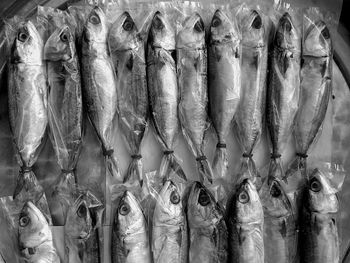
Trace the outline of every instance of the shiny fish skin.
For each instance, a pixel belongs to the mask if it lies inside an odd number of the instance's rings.
[[[112,146],[113,120],[117,110],[117,95],[115,78],[115,74],[111,58],[110,58],[107,44],[108,30],[106,23],[106,18],[103,12],[99,7],[95,7],[89,15],[83,30],[82,45],[82,65],[83,87],[83,97],[86,105],[89,118],[102,144],[105,155],[112,155]],[[115,170],[110,172],[120,178],[116,158],[111,156]]]
[[[267,181],[260,190],[260,195],[261,201],[264,211],[264,230],[265,252],[265,263],[272,263],[276,262],[283,263],[292,263],[297,262],[298,240],[298,224],[297,215],[291,201],[285,191],[284,183],[279,178],[266,178]]]
[[[323,21],[319,21],[305,29],[302,51],[301,82],[301,87],[299,104],[300,106],[296,117],[295,128],[295,135],[297,146],[297,153],[306,154],[310,146],[313,142],[322,124],[325,117],[331,92],[332,60],[332,45],[329,31],[326,25]]]
[[[283,153],[292,132],[295,116],[298,109],[300,82],[300,63],[301,39],[299,31],[294,25],[291,16],[286,12],[280,19],[278,24],[273,43],[273,49],[270,64],[270,79],[267,91],[267,115],[266,119],[272,145],[272,155],[278,156]]]
[[[209,191],[200,182],[195,182],[192,187],[188,200],[187,209],[187,215],[189,230],[189,238],[190,242],[189,247],[189,263],[216,263],[227,262],[228,245],[227,242],[228,234],[223,211]]]
[[[204,140],[205,132],[208,127],[208,116],[207,112],[208,104],[207,81],[207,53],[205,41],[205,31],[203,21],[199,14],[195,13],[184,21],[183,29],[178,34],[176,40],[177,72],[180,95],[180,100],[178,108],[180,121],[183,133],[193,153],[197,159],[201,180],[207,179],[210,183],[213,178],[212,170],[208,162],[204,156]]]
[[[19,221],[19,228],[18,232],[19,244],[21,251],[22,255],[28,263],[60,263],[60,260],[58,256],[54,247],[51,230],[49,225],[46,219],[39,209],[31,202],[27,202],[24,206],[20,214]]]
[[[265,112],[266,82],[267,64],[267,57],[266,30],[262,16],[255,10],[247,9],[243,9],[241,22],[242,44],[241,86],[241,99],[234,119],[236,126],[236,132],[244,153],[249,155],[251,154],[261,135],[263,127],[263,120]]]
[[[240,84],[241,80],[240,67],[241,50],[240,45],[240,36],[238,30],[235,26],[229,19],[223,11],[217,10],[214,15],[211,22],[208,49],[208,87],[209,107],[210,117],[218,138],[218,143],[213,163],[213,168],[216,175],[225,176],[227,171],[228,165],[226,146],[226,138],[228,133],[240,99]]]
[[[139,35],[137,27],[128,12],[124,12],[113,25],[109,34],[109,44],[116,74],[116,80],[118,96],[118,110],[120,127],[125,137],[131,151],[131,154],[135,156],[140,155],[140,147],[147,125],[148,109],[148,98],[146,72],[145,53],[143,41]],[[127,175],[124,181],[131,179],[135,176],[137,181],[142,179],[142,162],[138,159],[134,158],[129,167]]]
[[[301,218],[301,263],[321,263],[325,262],[334,263],[339,263],[339,240],[337,226],[337,218],[336,214],[339,209],[339,201],[327,178],[322,172],[317,169],[315,169],[310,176],[304,194],[303,205]]]
[[[263,210],[259,196],[254,185],[250,179],[244,179],[237,187],[237,189],[229,203],[228,221],[229,233],[229,262],[236,263],[264,263],[264,254],[263,231],[264,219]]]
[[[164,185],[157,198],[156,204],[153,217],[152,238],[152,246],[153,258],[155,263],[174,263],[172,262],[182,263],[187,262],[188,245],[186,216],[184,212],[181,195],[175,184],[171,181],[167,180]]]
[[[11,58],[8,64],[8,92],[9,114],[10,126],[13,137],[22,162],[22,167],[31,167],[36,161],[41,148],[40,146],[44,137],[48,122],[47,109],[47,88],[45,68],[43,62],[43,42],[35,26],[29,21],[27,22],[21,22],[18,26],[17,35],[13,44],[12,49]],[[34,195],[43,195],[43,188],[39,186],[34,174],[28,169],[24,169],[18,177],[14,197],[25,200],[33,200]]]
[[[151,253],[149,243],[147,224],[146,220],[139,203],[134,195],[130,191],[125,191],[115,215],[114,219],[112,237],[112,263],[151,263]]]

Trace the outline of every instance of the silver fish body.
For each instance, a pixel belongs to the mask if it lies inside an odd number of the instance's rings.
[[[127,190],[120,201],[120,203],[115,215],[114,220],[112,236],[112,263],[151,263],[151,252],[149,244],[148,229],[146,219],[143,213],[140,205],[135,196]]]
[[[228,234],[223,211],[216,201],[211,193],[199,182],[195,182],[192,187],[188,200],[187,209],[187,215],[189,230],[189,238],[190,242],[189,247],[189,263],[212,263],[227,262],[228,244]]]
[[[293,129],[294,121],[298,107],[300,84],[300,65],[301,43],[301,38],[299,30],[295,27],[291,16],[286,12],[280,19],[276,31],[273,43],[273,49],[270,64],[270,79],[267,91],[267,115],[266,119],[272,145],[272,154],[277,157],[284,151]]]
[[[19,228],[18,232],[19,244],[23,258],[25,258],[26,262],[33,263],[60,263],[60,259],[54,247],[51,230],[47,220],[40,210],[31,202],[27,202],[24,206],[20,214],[19,221]]]
[[[264,217],[262,205],[257,191],[254,185],[250,179],[244,179],[237,187],[237,189],[229,203],[228,223],[229,231],[229,262],[238,263],[264,263],[264,250],[263,233]]]
[[[236,126],[236,132],[244,153],[250,155],[258,141],[262,133],[265,110],[266,84],[267,64],[267,45],[266,40],[267,34],[263,19],[261,15],[255,10],[247,9],[242,10],[241,28],[242,38],[242,53],[241,76],[241,99],[234,119]]]
[[[182,263],[187,262],[188,247],[187,232],[187,227],[186,216],[183,207],[181,194],[176,185],[168,179],[164,184],[157,199],[153,215],[152,238],[152,245],[153,259],[155,263],[168,263],[175,262]]]
[[[304,195],[301,219],[301,262],[316,263],[326,262],[335,263],[339,262],[339,239],[337,225],[337,213],[339,209],[339,202],[335,192],[332,188],[329,181],[323,173],[317,169],[315,169],[310,176],[306,187],[304,191]]]
[[[289,263],[297,262],[298,242],[298,222],[297,215],[291,201],[285,191],[284,183],[280,179],[271,177],[266,179],[266,182],[260,190],[260,195],[261,201],[264,211],[264,233],[265,255],[265,262],[274,262]]]
[[[113,25],[109,34],[109,44],[116,74],[116,80],[118,96],[118,110],[120,127],[131,151],[134,160],[129,167],[127,177],[123,180],[129,180],[136,172],[136,179],[141,180],[143,173],[136,168],[139,167],[137,159],[140,159],[140,147],[147,126],[148,110],[149,109],[146,73],[146,66],[144,44],[141,38],[135,23],[128,12],[124,12]]]
[[[332,46],[330,33],[326,25],[323,21],[319,21],[314,24],[310,24],[304,31],[302,54],[301,79],[301,85],[299,105],[299,109],[296,117],[294,134],[296,139],[297,147],[297,153],[306,154],[311,144],[313,143],[325,117],[331,92],[332,62]]]
[[[231,126],[232,121],[239,103],[240,95],[240,84],[241,80],[240,67],[241,50],[240,45],[240,38],[238,30],[223,11],[217,10],[214,15],[211,22],[208,49],[208,87],[209,107],[210,117],[218,138],[218,143],[213,163],[213,167],[221,176],[225,176],[228,164],[226,148],[226,138]]]

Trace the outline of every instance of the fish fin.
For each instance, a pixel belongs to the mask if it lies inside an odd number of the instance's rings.
[[[282,220],[282,222],[280,230],[281,236],[285,238],[287,235],[287,225],[288,223],[285,218]]]
[[[126,64],[126,67],[131,71],[133,68],[134,58],[132,53],[131,53],[128,60]]]
[[[217,61],[220,61],[222,57],[221,50],[220,51],[219,47],[215,46],[214,49],[215,47],[215,57]]]

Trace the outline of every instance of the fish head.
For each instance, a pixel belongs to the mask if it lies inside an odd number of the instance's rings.
[[[155,219],[160,222],[170,225],[179,225],[182,221],[183,207],[181,195],[176,185],[172,181],[167,180],[164,184],[159,194],[155,211]]]
[[[162,48],[166,50],[174,50],[175,48],[175,33],[173,28],[170,24],[168,20],[166,18],[161,12],[157,11],[154,16],[150,27],[149,36],[149,43],[154,47]]]
[[[318,169],[314,169],[309,178],[307,187],[306,192],[306,203],[308,208],[311,212],[326,213],[336,213],[338,210],[339,203],[338,199],[334,190],[335,189],[331,187],[330,183],[324,174]]]
[[[21,248],[33,248],[38,246],[44,242],[52,239],[52,234],[47,220],[41,211],[31,202],[27,202],[22,209],[19,218],[19,241]]]
[[[331,37],[330,32],[324,21],[320,21],[311,24],[306,30],[304,35],[303,48],[303,55],[306,56],[322,57],[330,55],[332,48]]]
[[[274,178],[271,180],[262,187],[260,196],[266,215],[279,218],[288,216],[292,214],[293,210],[292,205],[285,191],[281,181],[276,178]]]
[[[210,28],[210,32],[209,41],[211,44],[216,43],[221,43],[230,42],[239,43],[239,36],[238,31],[227,16],[222,10],[218,9],[214,14],[214,15],[211,22]]]
[[[105,13],[103,11],[100,7],[95,7],[90,13],[85,24],[83,32],[83,41],[87,43],[95,42],[96,43],[106,43],[107,39],[108,30]]]
[[[86,239],[89,237],[93,227],[92,224],[92,220],[88,205],[85,199],[81,195],[68,210],[67,215],[65,227],[65,231],[67,234],[69,236],[76,239]]]
[[[68,26],[66,26],[60,29],[56,29],[48,39],[44,47],[44,58],[45,60],[56,61],[66,61],[71,59],[75,54],[75,46],[73,34]]]
[[[142,45],[142,41],[139,34],[135,23],[133,19],[128,12],[124,12],[116,21],[112,26],[110,30],[109,37],[109,44],[112,51],[117,50],[129,50],[134,49]]]
[[[138,201],[134,195],[130,191],[126,191],[121,199],[115,215],[115,222],[118,226],[118,228],[122,235],[128,235],[136,232],[143,227],[144,223],[144,216]]]
[[[193,48],[197,49],[206,47],[205,46],[205,30],[204,23],[201,17],[198,13],[194,13],[194,14],[190,16],[184,21],[182,30],[178,33],[176,43],[176,47],[179,48]]]
[[[260,221],[263,217],[263,212],[261,202],[257,191],[255,186],[251,180],[247,178],[242,181],[239,185],[235,194],[235,198],[234,207],[233,211],[235,216],[234,216],[237,222],[246,223],[255,222]]]
[[[39,33],[34,25],[31,21],[27,21],[21,23],[18,28],[16,37],[12,49],[13,47],[12,57],[12,61],[16,63],[22,63],[40,65],[42,64],[43,52],[43,42],[41,37]]]
[[[258,48],[264,46],[265,46],[265,38],[266,36],[264,23],[263,18],[256,10],[249,10],[249,9],[244,11],[243,18],[241,24],[242,41],[242,45],[249,47]]]
[[[280,48],[285,49],[300,50],[301,43],[300,36],[300,35],[297,29],[294,25],[292,19],[292,18],[289,13],[286,12],[280,19],[276,30],[275,37],[275,45]]]
[[[195,182],[192,187],[191,190],[188,201],[188,206],[187,210],[188,218],[190,224],[196,227],[202,227],[211,226],[216,223],[223,218],[223,212],[217,203],[213,195],[209,191],[208,189],[204,187],[201,183]]]

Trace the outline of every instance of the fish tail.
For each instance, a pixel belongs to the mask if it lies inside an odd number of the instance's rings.
[[[137,180],[140,184],[141,185],[143,177],[142,174],[142,164],[141,155],[138,155],[137,158],[132,157],[132,161],[130,163],[125,177],[123,183],[125,183],[129,181],[133,181]]]
[[[209,162],[206,157],[207,156],[201,156],[196,158],[197,161],[197,165],[200,177],[200,180],[203,185],[206,180],[211,184],[213,183],[213,171],[211,166]]]
[[[275,178],[279,179],[283,179],[285,176],[284,170],[282,165],[281,156],[272,156],[270,160],[269,168],[268,173],[268,179],[270,180]]]
[[[117,158],[115,157],[113,153],[109,154],[106,154],[105,157],[106,169],[109,174],[114,178],[116,178],[122,181],[121,179],[121,175],[119,167]]]
[[[214,176],[216,176],[219,178],[224,178],[226,175],[228,168],[228,160],[227,153],[226,144],[220,143],[218,143],[216,147],[216,149],[212,166],[213,166]]]
[[[174,154],[173,151],[165,151],[161,163],[159,171],[159,177],[165,180],[169,179],[169,178],[174,176],[174,175],[182,180],[187,181],[186,175],[185,174]]]
[[[241,164],[240,170],[237,176],[236,182],[237,184],[241,182],[245,179],[250,179],[256,185],[257,189],[260,189],[261,185],[262,185],[261,178],[256,168],[256,166],[251,154],[250,156],[243,155],[243,158]]]

